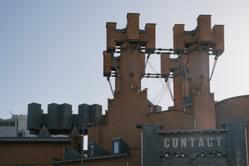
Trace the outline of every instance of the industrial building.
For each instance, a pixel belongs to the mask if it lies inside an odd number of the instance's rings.
[[[32,136],[27,129],[27,116],[25,115],[18,115],[14,114],[10,116],[12,117],[8,119],[0,119],[0,137],[27,137]]]
[[[127,16],[127,25],[122,29],[117,29],[117,23],[109,21],[106,25],[107,38],[106,43],[106,48],[103,52],[103,75],[107,78],[114,97],[108,100],[108,108],[106,114],[102,116],[102,107],[97,104],[90,105],[86,104],[79,105],[77,114],[72,114],[72,106],[68,104],[59,104],[53,103],[48,105],[48,114],[43,113],[40,103],[32,103],[28,105],[28,129],[39,137],[29,139],[11,138],[0,138],[0,156],[7,158],[19,148],[23,153],[13,160],[1,160],[0,165],[30,165],[34,166],[43,165],[74,166],[80,165],[95,166],[107,166],[111,165],[120,166],[177,166],[181,165],[188,166],[201,166],[205,165],[220,166],[247,166],[249,155],[248,150],[249,96],[240,96],[217,102],[214,99],[214,94],[209,91],[214,68],[210,74],[209,58],[213,57],[217,61],[224,51],[224,25],[211,25],[211,15],[200,15],[197,19],[197,25],[195,29],[190,31],[185,30],[184,24],[176,24],[173,28],[173,48],[156,48],[156,24],[152,23],[146,24],[144,29],[139,29],[139,14],[130,12]],[[166,85],[169,81],[173,79],[173,93],[174,105],[166,110],[161,110],[159,106],[153,104],[147,97],[147,89],[141,89],[141,79],[162,79]],[[156,54],[160,54],[161,73],[146,73],[147,62]],[[88,149],[83,148],[83,136],[88,136]],[[57,138],[51,137],[55,134],[65,134],[69,137]],[[115,87],[112,87],[111,79],[115,80]],[[30,159],[30,155],[35,156]]]

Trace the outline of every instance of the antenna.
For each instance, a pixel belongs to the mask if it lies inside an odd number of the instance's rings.
[[[9,113],[12,117],[14,115],[11,110],[10,108]]]

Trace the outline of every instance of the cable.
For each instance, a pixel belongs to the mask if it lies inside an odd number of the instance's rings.
[[[211,81],[212,78],[215,70],[218,59],[218,56],[215,56],[214,61],[214,62],[211,74],[209,81]]]
[[[169,81],[167,79],[166,83],[170,96],[173,102],[174,102],[174,97],[170,87]]]
[[[164,89],[163,91],[164,87],[162,86],[160,90],[157,92],[152,101],[154,102],[152,103],[156,103],[157,99],[162,97],[159,96],[162,96],[163,93],[164,95]],[[157,104],[159,103],[158,101]]]
[[[164,97],[165,93],[162,93],[162,94],[159,99],[157,103],[155,104],[158,105],[159,104],[163,97]]]
[[[111,78],[107,77],[107,80],[109,84],[109,86],[111,90],[113,96],[114,98],[114,91],[112,85],[110,81],[110,79]]]
[[[160,78],[160,80],[161,84],[166,93],[170,95],[169,96],[172,100],[173,102],[174,100],[173,93],[171,91],[169,83],[167,83],[168,82],[170,81],[166,81],[166,85],[167,84],[168,91],[164,88],[165,84]],[[157,72],[156,71],[153,66],[152,66],[150,62],[148,62],[148,64],[153,71],[153,72]]]
[[[150,52],[147,56],[147,58],[145,64],[144,70],[145,70],[150,57],[151,53]]]

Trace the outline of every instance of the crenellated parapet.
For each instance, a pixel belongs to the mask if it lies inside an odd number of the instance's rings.
[[[152,52],[155,48],[155,24],[146,24],[144,30],[139,29],[139,14],[133,13],[129,13],[127,16],[127,26],[123,29],[117,29],[115,22],[108,22],[106,25],[107,40],[106,49],[103,53],[104,59],[104,75],[108,80],[112,77],[115,77],[115,91],[114,95],[122,94],[128,92],[136,90],[138,93],[141,89],[141,80],[142,76],[145,72],[145,55],[141,52],[141,48],[145,49],[148,52]],[[117,56],[113,55],[117,52],[117,49],[120,54]]]
[[[213,54],[218,56],[222,54],[224,50],[224,25],[214,25],[212,29],[211,24],[211,16],[209,15],[200,15],[197,20],[197,28],[191,31],[185,31],[184,26],[184,24],[176,24],[173,28],[174,48],[176,52],[184,52],[185,49],[188,49],[188,51],[191,51],[191,49],[195,49],[196,46],[206,46],[206,49],[211,49],[211,50]]]
[[[127,24],[125,28],[123,29],[117,29],[117,23],[113,22],[109,22],[106,24],[107,42],[106,49],[109,53],[115,50],[117,46],[121,46],[125,43],[138,43],[140,47],[144,46],[145,48],[149,50],[153,50],[155,47],[155,24],[147,23],[144,30],[140,30],[139,27],[139,14],[135,13],[131,13],[127,14]]]

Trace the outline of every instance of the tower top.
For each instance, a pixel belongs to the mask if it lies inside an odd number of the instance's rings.
[[[106,48],[108,52],[115,50],[116,46],[121,46],[123,43],[128,42],[135,42],[139,44],[141,46],[145,46],[147,50],[148,49],[154,49],[155,47],[155,24],[153,24],[149,23],[145,25],[145,29],[140,31],[139,26],[139,14],[137,13],[128,13],[127,16],[127,24],[125,28],[123,29],[117,29],[116,27],[117,23],[115,22],[107,22],[106,26],[107,30],[107,48]]]
[[[214,53],[217,57],[223,53],[224,49],[224,25],[214,25],[212,29],[211,24],[211,15],[200,15],[197,19],[197,28],[191,31],[185,31],[184,28],[184,24],[175,24],[173,28],[174,38],[174,49],[178,52],[182,52],[181,50],[190,48],[190,47],[198,45],[203,45],[207,46],[212,49],[213,55]]]

